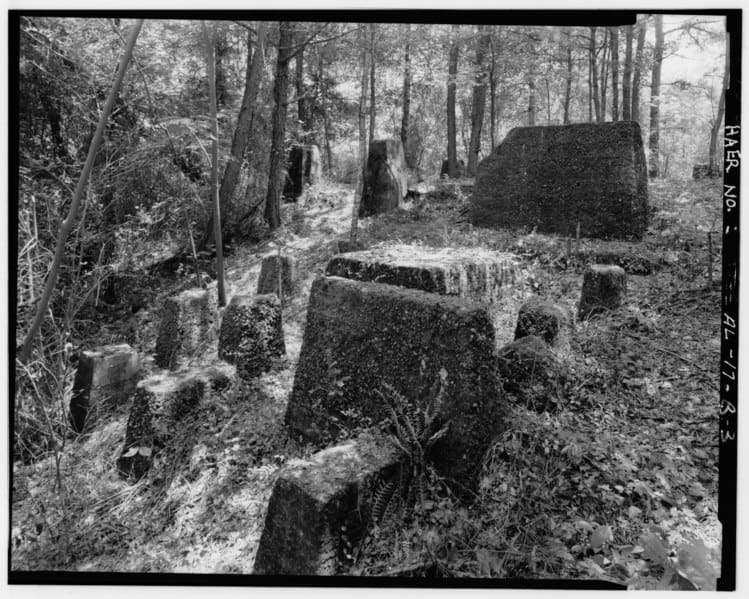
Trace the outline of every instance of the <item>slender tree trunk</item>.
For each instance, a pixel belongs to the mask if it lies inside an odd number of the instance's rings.
[[[596,57],[596,27],[590,27],[590,40],[589,51],[591,86],[591,94],[592,96],[596,122],[602,122],[602,115],[599,95],[598,84],[597,64]]]
[[[647,17],[643,17],[640,22],[638,28],[638,37],[635,55],[634,68],[632,84],[632,95],[631,100],[632,104],[631,111],[631,120],[640,122],[640,85],[642,69],[642,57],[647,28]]]
[[[619,27],[611,27],[610,32],[610,47],[612,83],[612,121],[618,121],[619,119],[619,59]]]
[[[486,102],[486,83],[487,75],[485,67],[485,59],[490,43],[489,34],[485,33],[485,26],[479,26],[479,36],[476,48],[476,77],[473,89],[471,123],[471,133],[469,147],[467,170],[467,175],[471,177],[475,176],[481,147],[481,134],[484,118]]]
[[[529,92],[528,99],[528,126],[536,126],[536,87],[534,79],[530,77],[527,84]]]
[[[659,113],[660,103],[661,68],[662,64],[664,39],[663,28],[663,16],[660,14],[655,14],[655,42],[652,73],[651,94],[650,123],[649,148],[649,176],[656,179],[659,175],[659,149],[660,127]]]
[[[726,37],[725,61],[724,74],[722,82],[722,86],[717,113],[711,129],[709,152],[709,176],[717,176],[717,155],[718,137],[721,127],[721,123],[724,117],[726,92],[730,82],[730,37]]]
[[[459,48],[457,35],[459,25],[452,25],[452,36],[449,56],[447,94],[447,126],[448,146],[447,151],[448,159],[448,177],[456,179],[459,175],[459,171],[457,158],[456,139],[456,113],[455,109],[456,97],[456,82],[458,66]]]
[[[216,263],[218,298],[218,304],[221,308],[226,305],[224,282],[223,248],[221,233],[221,213],[219,196],[218,163],[218,135],[219,137],[217,98],[214,49],[216,48],[216,30],[214,25],[210,35],[204,20],[202,26],[205,43],[206,59],[208,67],[209,95],[212,129],[211,160],[211,196],[213,204],[214,220],[214,237],[216,244]]]
[[[406,24],[406,38],[404,52],[404,69],[403,92],[403,103],[401,129],[400,137],[403,146],[406,163],[409,168],[414,168],[414,161],[410,151],[408,131],[409,133],[410,106],[411,96],[410,92],[411,88],[410,42],[411,34],[411,24]]]
[[[366,165],[368,152],[367,135],[367,125],[366,112],[370,66],[368,62],[371,57],[371,53],[366,47],[366,35],[363,23],[359,33],[360,61],[360,91],[358,115],[359,152],[357,173],[350,235],[351,242],[357,241],[359,211],[363,189],[363,184],[366,173]]]
[[[257,35],[254,52],[252,52],[252,34],[248,33],[248,53],[245,89],[236,127],[232,141],[230,155],[226,164],[219,191],[220,203],[220,210],[225,219],[238,182],[243,158],[248,144],[262,72],[264,57],[264,47],[266,31],[266,25],[262,21],[257,24]],[[205,245],[213,236],[213,215],[211,214],[205,236],[201,245]],[[224,222],[224,230],[230,223]]]
[[[588,65],[588,122],[593,122],[593,103],[592,99],[593,97],[592,74],[592,62],[589,56]]]
[[[300,48],[295,57],[295,90],[297,97],[297,110],[302,132],[301,137],[304,144],[315,144],[313,119],[312,115],[310,99],[305,96],[304,75],[304,48]]]
[[[67,216],[61,225],[56,244],[55,252],[36,311],[35,316],[21,346],[18,356],[22,362],[26,362],[30,355],[33,340],[40,328],[46,314],[57,280],[60,266],[65,254],[65,245],[77,217],[79,208],[96,156],[98,149],[103,137],[105,128],[118,94],[139,33],[143,23],[143,19],[138,19],[131,30],[108,96],[101,113],[98,124],[89,148],[86,160],[75,189]]]
[[[280,32],[274,87],[274,108],[272,120],[272,132],[269,176],[265,210],[265,218],[272,232],[280,226],[280,205],[285,169],[285,157],[284,146],[289,78],[289,64],[292,54],[293,32],[293,22],[280,22],[279,26]]]
[[[489,74],[490,98],[490,128],[491,150],[493,151],[496,146],[496,122],[497,118],[496,113],[496,91],[497,87],[496,74],[497,63],[496,59],[497,41],[493,35],[491,38],[490,36],[491,62]]]
[[[319,51],[318,68],[318,78],[320,86],[321,108],[323,122],[325,147],[327,159],[327,168],[329,172],[332,168],[333,164],[333,157],[330,136],[330,120],[327,108],[327,92],[324,79],[324,60],[323,53]]]
[[[632,118],[631,114],[632,58],[633,26],[630,25],[625,28],[626,42],[625,58],[624,65],[622,87],[622,119],[626,121]]]
[[[567,69],[563,107],[563,124],[569,124],[570,120],[569,115],[570,109],[571,93],[573,73],[573,57],[571,35],[570,31],[567,29],[566,63]]]
[[[230,49],[226,39],[226,33],[222,33],[216,32],[215,53],[215,76],[214,80],[217,96],[217,107],[225,107],[227,104],[228,94],[225,67],[225,60],[228,55]]]
[[[601,104],[600,109],[601,123],[606,120],[607,89],[608,79],[608,30],[604,28],[604,38],[602,46],[602,53],[600,71],[600,90]]]
[[[370,26],[370,38],[369,42],[370,62],[370,80],[369,84],[370,92],[369,115],[369,144],[373,143],[375,136],[376,114],[376,96],[375,77],[376,73],[375,52],[375,40],[376,26],[372,23]]]

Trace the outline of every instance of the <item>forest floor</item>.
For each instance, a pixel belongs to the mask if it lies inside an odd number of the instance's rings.
[[[606,315],[575,323],[559,355],[572,376],[557,409],[541,414],[516,406],[509,427],[488,452],[475,502],[464,507],[437,482],[429,488],[427,500],[371,531],[349,572],[363,575],[424,574],[459,577],[604,579],[637,588],[711,588],[720,572],[721,527],[717,519],[720,266],[720,185],[713,181],[655,181],[649,185],[654,221],[642,243],[581,240],[580,245],[557,236],[474,228],[460,216],[468,201],[458,185],[445,183],[426,201],[417,199],[390,213],[361,221],[359,237],[369,248],[411,244],[438,248],[455,247],[514,252],[529,271],[526,283],[496,317],[498,346],[511,341],[519,304],[532,293],[548,296],[574,314],[585,264],[614,260],[630,273],[626,307]],[[56,464],[52,456],[31,464],[14,463],[11,545],[13,569],[136,572],[251,573],[270,492],[278,470],[288,460],[311,452],[286,435],[282,421],[303,336],[309,287],[336,251],[335,240],[348,237],[353,193],[350,187],[326,185],[283,207],[283,226],[269,242],[238,246],[226,261],[227,296],[254,293],[262,257],[279,249],[296,258],[302,290],[283,311],[287,355],[253,383],[238,383],[207,401],[181,421],[177,444],[156,456],[155,466],[138,484],[121,481],[114,466],[124,438],[127,404],[103,418],[92,433],[67,441],[60,463],[62,487],[56,487]],[[91,346],[121,338],[149,355],[154,347],[159,303],[101,331]],[[708,230],[715,231],[712,252],[713,287],[708,284]],[[213,360],[216,345],[195,357],[196,364]],[[192,276],[163,287],[161,299]]]

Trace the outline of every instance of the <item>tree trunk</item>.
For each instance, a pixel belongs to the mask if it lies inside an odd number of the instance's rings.
[[[490,38],[491,62],[489,74],[490,98],[490,130],[491,148],[492,152],[496,145],[496,138],[495,140],[496,122],[497,118],[496,113],[496,91],[497,87],[496,76],[496,68],[497,64],[496,59],[496,49],[497,41],[493,36]]]
[[[632,60],[633,26],[626,26],[625,32],[626,38],[626,45],[622,87],[622,120],[631,120],[632,116],[631,110]]]
[[[480,35],[476,48],[476,60],[475,64],[477,72],[473,89],[471,123],[471,133],[469,147],[467,170],[467,175],[471,177],[475,176],[481,147],[481,132],[484,119],[486,100],[486,81],[487,75],[485,67],[485,59],[490,43],[489,34],[485,33],[485,26],[479,26]]]
[[[569,124],[570,120],[569,118],[573,70],[573,57],[571,35],[570,31],[567,30],[566,64],[567,68],[567,72],[565,88],[565,92],[563,106],[563,124]]]
[[[257,36],[254,53],[252,52],[251,33],[248,34],[248,53],[245,89],[236,127],[232,141],[230,155],[226,164],[219,191],[221,215],[226,216],[239,179],[242,162],[249,140],[254,113],[256,100],[261,78],[264,59],[264,48],[266,29],[265,23],[260,21],[257,27]],[[212,238],[213,222],[213,215],[211,215],[202,245]],[[230,223],[224,222],[224,230]]]
[[[631,120],[639,122],[640,118],[640,102],[639,97],[642,66],[642,57],[647,27],[647,16],[641,19],[638,28],[638,37],[636,49],[632,85],[632,95],[631,100],[632,104],[631,111]]]
[[[593,103],[592,99],[593,95],[592,78],[592,63],[589,57],[588,64],[588,122],[593,122]]]
[[[316,143],[313,130],[314,128],[311,110],[311,104],[310,99],[305,96],[304,75],[304,48],[300,48],[295,57],[295,91],[298,99],[297,106],[298,116],[302,132],[301,137],[302,142],[306,144],[312,144]]]
[[[401,129],[400,137],[404,150],[404,155],[408,168],[414,168],[415,164],[410,151],[408,133],[409,129],[410,109],[411,72],[410,57],[410,48],[411,26],[409,23],[406,27],[406,38],[404,52],[404,69],[403,92],[403,103]]]
[[[619,121],[619,88],[618,84],[619,72],[619,27],[610,27],[610,56],[611,64],[612,86],[612,121]]]
[[[608,79],[608,62],[607,58],[608,50],[608,30],[604,28],[604,38],[602,46],[603,51],[602,53],[600,71],[600,92],[601,102],[600,109],[601,123],[606,120],[607,89]]]
[[[709,165],[708,176],[717,176],[717,157],[718,135],[720,131],[725,109],[725,101],[726,93],[730,80],[730,37],[726,36],[726,40],[725,61],[724,74],[722,82],[722,86],[717,113],[711,129],[709,152]]]
[[[325,87],[324,74],[324,60],[323,53],[319,51],[318,74],[318,80],[320,85],[321,107],[324,131],[325,145],[327,160],[327,168],[329,172],[332,168],[333,164],[333,157],[330,136],[330,120],[327,109],[327,91]]]
[[[358,115],[358,123],[359,143],[357,175],[354,192],[354,198],[350,236],[352,243],[357,241],[359,208],[361,203],[368,151],[367,138],[367,126],[366,111],[368,90],[367,89],[370,72],[370,66],[368,62],[371,57],[371,53],[366,47],[366,39],[365,26],[361,23],[359,35],[360,59],[360,91]]]
[[[216,263],[218,298],[218,304],[220,308],[226,305],[224,282],[224,276],[223,253],[221,231],[221,212],[219,196],[218,165],[218,135],[219,137],[216,79],[214,50],[216,46],[216,30],[213,24],[213,30],[210,34],[204,20],[202,26],[205,44],[206,58],[209,74],[209,99],[211,116],[212,132],[211,157],[211,196],[213,204],[214,220],[214,236],[216,247]]]
[[[659,118],[660,96],[661,72],[663,53],[664,38],[663,29],[663,16],[660,14],[655,14],[655,42],[652,73],[651,94],[650,123],[649,148],[649,177],[656,178],[659,176],[659,151],[660,123]]]
[[[591,94],[592,96],[596,122],[602,122],[602,118],[598,86],[598,80],[596,54],[596,27],[590,27],[591,32],[590,39],[589,51],[591,86]]]
[[[376,113],[376,98],[375,77],[376,73],[375,54],[375,38],[376,26],[372,23],[370,26],[370,41],[369,45],[370,61],[370,93],[369,114],[370,118],[369,123],[369,144],[371,144],[375,137]]]
[[[292,54],[293,32],[293,22],[280,22],[279,26],[280,32],[273,96],[274,96],[274,109],[272,119],[272,132],[269,176],[265,210],[265,218],[272,232],[280,226],[280,205],[285,169],[285,150],[284,146],[289,78],[289,64]]]
[[[459,25],[452,25],[452,36],[449,56],[447,94],[447,138],[448,146],[447,150],[448,170],[448,177],[456,179],[459,175],[456,144],[456,113],[455,109],[456,97],[456,82],[458,67],[459,48],[457,36]]]
[[[215,75],[214,82],[216,89],[218,107],[224,107],[227,105],[228,95],[225,68],[225,59],[228,55],[230,49],[226,39],[226,34],[217,32],[215,44]]]
[[[534,78],[530,77],[527,84],[529,89],[528,104],[528,126],[535,126],[536,122],[536,97],[535,93],[536,89]]]
[[[56,243],[55,253],[47,277],[44,288],[37,307],[34,318],[21,346],[18,356],[22,362],[26,362],[30,355],[32,342],[39,330],[46,314],[57,280],[60,266],[64,257],[66,242],[75,222],[81,202],[107,122],[117,97],[139,33],[143,23],[143,19],[138,19],[135,23],[131,32],[114,78],[112,86],[100,116],[98,125],[90,145],[85,163],[74,192],[68,213],[60,228]]]

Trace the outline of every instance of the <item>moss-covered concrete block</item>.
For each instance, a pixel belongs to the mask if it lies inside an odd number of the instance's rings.
[[[595,314],[601,313],[616,309],[622,305],[627,289],[627,276],[624,270],[619,266],[598,264],[589,266],[584,274],[580,301],[578,307],[578,318],[583,319]]]
[[[370,143],[359,213],[362,217],[381,213],[397,208],[407,193],[407,172],[403,147],[401,139],[391,139],[375,140]]]
[[[208,342],[214,319],[214,315],[208,290],[193,288],[184,291],[177,295],[166,299],[162,310],[155,350],[155,362],[159,367],[174,370],[195,354]]]
[[[473,483],[483,455],[493,436],[502,431],[506,410],[499,386],[493,354],[495,337],[491,319],[486,310],[477,304],[457,298],[378,283],[361,282],[335,277],[322,277],[313,282],[302,346],[285,420],[292,433],[319,444],[335,439],[342,429],[382,422],[389,418],[388,404],[382,395],[390,386],[412,405],[421,409],[429,409],[435,398],[429,391],[442,379],[444,393],[436,418],[449,425],[448,433],[434,446],[432,454],[438,471],[469,486]]]
[[[197,368],[176,373],[164,372],[149,377],[139,382],[133,395],[133,400],[127,424],[125,440],[117,462],[117,469],[123,477],[138,480],[150,469],[155,453],[170,442],[180,420],[197,406],[207,391],[224,389],[234,377],[234,368],[227,364],[219,364],[204,368]]]
[[[500,349],[497,360],[504,390],[517,401],[531,409],[542,411],[559,406],[563,397],[563,387],[568,375],[566,369],[543,339],[534,335],[528,335],[520,338]]]
[[[520,309],[515,334],[515,339],[531,335],[535,335],[541,338],[550,345],[556,344],[568,321],[566,313],[560,306],[539,297],[533,297],[525,302]]]
[[[360,240],[354,241],[349,240],[351,239],[339,239],[335,243],[336,252],[340,254],[361,251],[366,249],[366,244]]]
[[[137,352],[127,344],[103,346],[82,352],[79,357],[70,406],[70,417],[72,428],[80,434],[95,421],[97,413],[111,403],[125,400],[137,384],[141,369],[140,357]]]
[[[298,281],[296,265],[294,259],[286,255],[271,254],[265,257],[262,261],[257,290],[258,295],[274,294],[278,295],[283,304],[290,298],[295,296],[298,291]]]
[[[238,375],[245,380],[254,378],[270,369],[274,358],[285,355],[285,344],[282,324],[281,305],[276,295],[243,296],[238,295],[233,297],[224,311],[219,334],[219,358],[236,366]]]
[[[537,229],[544,232],[574,235],[579,221],[581,235],[588,237],[640,239],[647,229],[648,211],[648,196],[645,154],[639,125],[631,120],[610,123],[516,128],[512,130],[498,147],[478,167],[471,202],[471,222],[478,226]]]
[[[275,483],[270,500],[254,566],[254,574],[287,575],[333,575],[341,573],[364,530],[372,510],[373,483],[378,477],[387,478],[390,470],[397,466],[398,456],[392,444],[382,439],[367,435],[318,452],[306,460],[296,460],[284,467]]]
[[[322,174],[322,165],[319,147],[315,145],[306,145],[296,144],[290,150],[287,168],[287,173],[283,193],[284,198],[290,201],[296,201],[302,194],[307,186],[319,184]]]
[[[435,248],[407,245],[398,245],[389,247],[349,253],[341,256],[335,256],[328,262],[325,275],[337,276],[356,280],[378,282],[447,295],[451,295],[478,301],[493,302],[502,298],[510,288],[515,289],[524,279],[517,259],[509,254],[470,248]]]

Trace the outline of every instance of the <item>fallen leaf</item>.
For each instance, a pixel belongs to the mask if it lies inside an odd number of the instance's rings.
[[[603,525],[598,527],[593,533],[591,537],[590,543],[592,548],[597,551],[602,547],[604,543],[613,541],[613,536],[611,528],[607,525]]]
[[[635,519],[639,518],[642,513],[642,510],[634,506],[630,506],[627,511],[627,513],[630,518],[631,519]]]
[[[644,557],[654,563],[661,565],[665,565],[667,562],[667,555],[666,550],[661,541],[654,533],[645,533],[640,537],[639,541],[644,549],[643,556]]]

